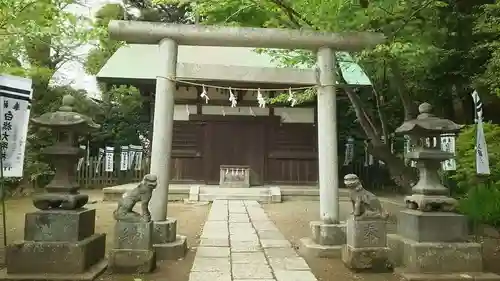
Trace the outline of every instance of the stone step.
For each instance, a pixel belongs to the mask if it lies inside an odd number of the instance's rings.
[[[279,187],[253,188],[228,188],[212,187],[192,186],[190,190],[189,201],[195,201],[210,202],[216,200],[254,200],[260,202],[264,202],[268,203],[275,202],[281,202],[281,192]]]

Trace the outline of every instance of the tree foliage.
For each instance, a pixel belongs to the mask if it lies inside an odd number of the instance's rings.
[[[67,62],[82,59],[75,54],[76,49],[92,41],[96,34],[90,27],[90,19],[76,15],[68,9],[71,5],[79,5],[75,0],[41,0],[37,1],[21,0],[2,0],[0,4],[0,72],[27,77],[33,79],[33,99],[31,109],[31,115],[36,116],[49,111],[55,110],[60,106],[62,95],[71,94],[77,99],[78,108],[82,113],[95,114],[96,105],[86,96],[86,91],[79,91],[67,86],[57,86],[59,81],[54,81],[54,75],[59,68]],[[51,174],[50,168],[39,153],[41,147],[48,145],[54,141],[54,136],[46,130],[30,126],[27,139],[25,163],[25,176],[22,183],[23,187],[31,184],[35,185],[42,178]]]
[[[408,188],[415,180],[415,175],[411,169],[405,168],[401,158],[391,153],[388,144],[383,142],[403,121],[415,117],[417,105],[425,101],[434,105],[435,113],[462,123],[472,122],[472,103],[470,95],[474,87],[478,89],[485,102],[485,116],[493,120],[493,114],[488,114],[488,108],[498,104],[497,90],[499,83],[496,71],[499,66],[497,52],[499,4],[492,0],[466,1],[436,0],[411,0],[407,1],[391,0],[374,1],[312,0],[283,0],[249,1],[224,0],[220,1],[200,0],[192,4],[202,23],[207,24],[305,29],[334,32],[359,31],[370,31],[383,33],[387,38],[387,42],[373,49],[352,54],[371,79],[373,86],[371,90],[355,90],[348,88],[343,90],[350,102],[353,114],[351,119],[340,124],[340,128],[349,128],[352,122],[357,122],[361,131],[369,141],[369,150],[377,158],[386,162],[393,178],[398,185]],[[302,51],[280,51],[272,50],[272,54],[286,66],[314,63],[314,53]],[[314,94],[306,93],[302,101],[314,100]],[[164,3],[183,3],[183,1],[157,0]]]

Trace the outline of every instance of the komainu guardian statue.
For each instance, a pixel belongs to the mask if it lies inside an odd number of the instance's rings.
[[[134,222],[151,222],[151,217],[148,206],[151,199],[153,190],[157,187],[157,175],[149,174],[144,176],[144,177],[140,184],[129,192],[125,193],[121,200],[119,201],[117,209],[113,213],[115,220],[119,221]],[[141,205],[142,215],[133,211],[134,206],[140,201]]]
[[[349,195],[350,199],[352,203],[353,212],[352,213],[355,219],[370,218],[381,218],[385,219],[388,215],[383,209],[380,202],[376,196],[372,193],[364,189],[357,175],[353,174],[347,174],[344,178],[344,183],[346,187],[350,190]]]

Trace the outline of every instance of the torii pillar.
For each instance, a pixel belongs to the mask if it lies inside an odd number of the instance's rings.
[[[317,52],[319,73],[318,90],[318,144],[320,204],[320,221],[311,223],[313,238],[303,239],[306,247],[323,256],[327,253],[334,252],[345,242],[344,227],[339,223],[338,172],[336,88],[336,75],[334,51],[358,51],[382,43],[385,39],[382,34],[365,32],[336,34],[306,30],[298,30],[263,28],[245,28],[214,26],[170,24],[160,23],[112,20],[108,27],[111,39],[137,44],[158,44],[160,55],[164,60],[161,70],[157,77],[156,88],[152,145],[151,172],[158,176],[158,186],[154,192],[150,207],[152,218],[155,223],[155,248],[158,257],[176,258],[179,245],[186,246],[184,237],[176,235],[176,219],[167,218],[168,190],[170,175],[175,83],[177,63],[177,45],[243,47],[293,49],[305,49]],[[223,77],[225,73],[219,73]]]

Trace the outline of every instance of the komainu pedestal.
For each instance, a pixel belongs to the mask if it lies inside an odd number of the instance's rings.
[[[355,271],[360,270],[371,270],[379,272],[393,268],[389,261],[389,256],[390,250],[387,246],[387,241],[386,237],[387,233],[386,226],[386,220],[383,218],[366,218],[351,216],[347,221],[347,229],[346,233],[347,239],[342,251],[342,260],[347,267]]]
[[[109,270],[114,273],[148,273],[154,270],[156,266],[156,262],[155,253],[153,249],[153,222],[134,222],[116,221],[115,228],[114,249],[111,250],[109,254]]]
[[[39,211],[26,214],[24,240],[7,246],[7,265],[4,274],[0,275],[0,280],[92,280],[107,268],[104,259],[106,238],[105,234],[95,234],[95,209],[79,209],[77,210],[53,210]]]

